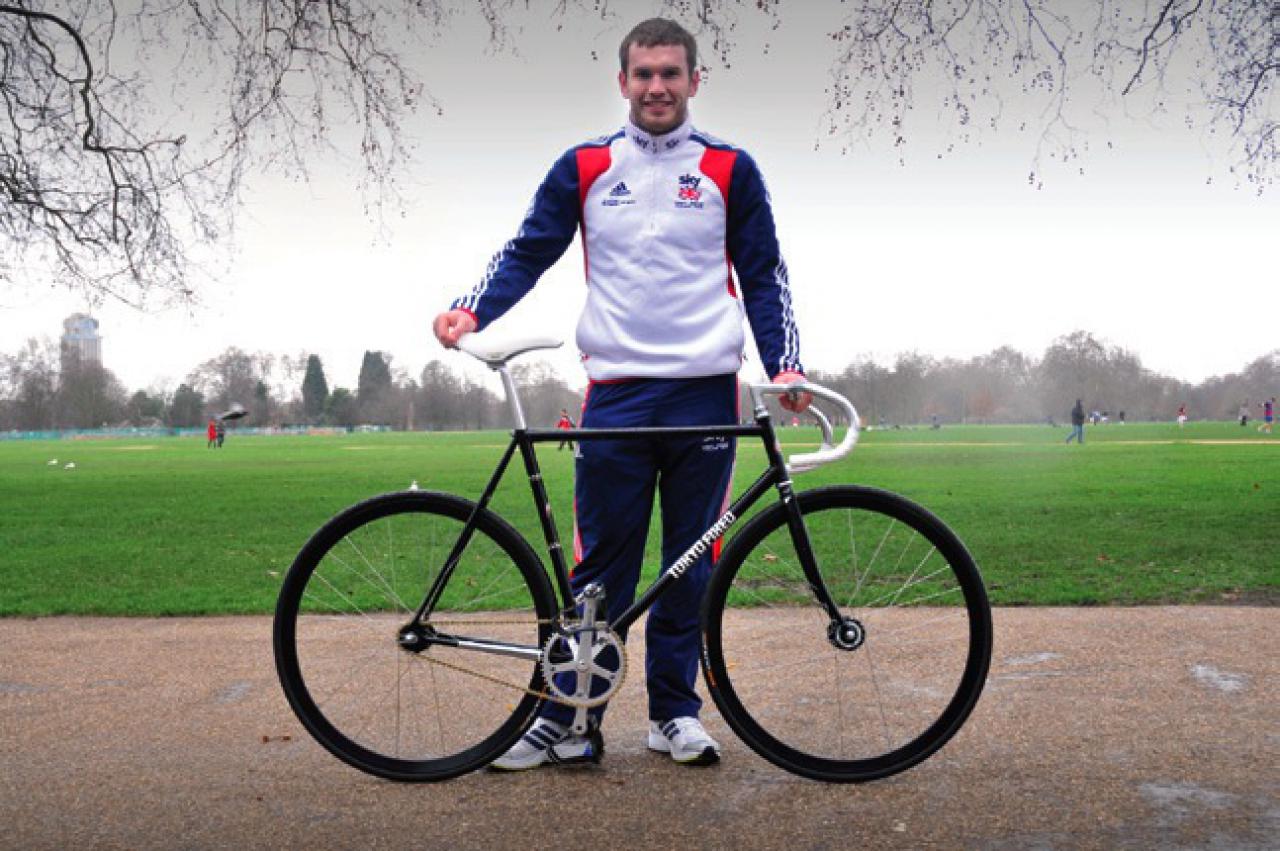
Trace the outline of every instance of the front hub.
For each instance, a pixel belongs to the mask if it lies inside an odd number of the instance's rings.
[[[838,621],[832,621],[828,628],[828,638],[832,645],[839,649],[849,651],[856,650],[864,644],[866,636],[864,626],[854,617],[845,617]]]

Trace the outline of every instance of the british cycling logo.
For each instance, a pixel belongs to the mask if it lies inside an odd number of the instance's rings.
[[[675,204],[676,208],[703,208],[699,186],[701,178],[690,174],[683,174],[678,179],[678,190]]]
[[[631,196],[631,192],[624,182],[621,181],[609,191],[609,196],[602,201],[602,206],[611,207],[609,206],[631,205],[635,203],[635,199]]]

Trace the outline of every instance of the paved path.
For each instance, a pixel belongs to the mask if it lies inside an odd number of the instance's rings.
[[[736,741],[712,712],[706,720],[725,745],[725,762],[708,769],[681,768],[643,749],[641,685],[629,681],[605,725],[610,751],[600,767],[534,771],[518,775],[475,774],[443,784],[405,785],[378,781],[345,767],[309,740],[288,709],[273,676],[269,621],[261,618],[0,620],[0,848],[545,848],[556,842],[566,848],[846,849],[851,848],[1162,848],[1257,849],[1280,848],[1280,608],[1160,608],[1013,609],[997,611],[997,643],[989,686],[968,725],[942,752],[912,772],[865,786],[831,786],[797,779],[768,765]],[[593,800],[591,816],[559,816],[545,802]]]

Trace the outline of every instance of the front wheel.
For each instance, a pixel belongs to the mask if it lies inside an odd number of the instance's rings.
[[[992,644],[991,612],[977,567],[959,539],[936,517],[902,497],[869,488],[838,486],[807,491],[796,496],[813,551],[817,577],[806,577],[787,522],[785,507],[779,503],[756,516],[736,535],[715,567],[703,606],[703,669],[711,695],[731,728],[757,753],[786,770],[813,779],[835,782],[865,782],[903,771],[932,755],[957,732],[978,700],[989,666]],[[835,621],[813,591],[814,584],[822,585],[841,614]]]
[[[291,706],[308,731],[336,757],[368,773],[395,780],[444,780],[485,765],[513,744],[531,721],[545,688],[536,658],[493,652],[496,645],[523,648],[533,654],[549,639],[555,601],[540,561],[524,539],[502,519],[468,501],[441,493],[405,492],[373,498],[336,515],[307,542],[290,569],[279,596],[274,625],[274,646],[278,675]],[[403,632],[454,550],[473,511],[476,525],[430,612],[414,628],[414,635],[451,636],[455,641],[406,646]]]

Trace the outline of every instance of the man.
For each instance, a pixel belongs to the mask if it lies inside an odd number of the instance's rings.
[[[637,25],[621,43],[619,86],[631,109],[624,129],[570,149],[551,167],[516,238],[501,249],[478,286],[434,319],[434,333],[445,347],[455,346],[463,334],[482,329],[509,309],[563,253],[581,227],[589,295],[575,335],[590,381],[582,418],[583,428],[728,424],[737,423],[737,373],[743,358],[745,312],[770,379],[782,385],[804,380],[786,270],[778,245],[767,191],[756,165],[745,152],[696,131],[688,118],[688,99],[697,94],[696,45],[691,34],[672,21],[654,18]],[[634,599],[655,490],[661,495],[664,566],[671,564],[716,520],[728,502],[735,445],[731,439],[582,441],[576,463],[575,593],[592,581],[605,586],[608,617],[619,615]],[[698,611],[712,562],[706,554],[649,610],[646,629],[650,731],[647,746],[685,764],[704,765],[719,761],[719,747],[698,722]],[[510,770],[597,758],[588,739],[569,734],[573,709],[548,702],[537,724],[493,767]],[[809,394],[796,394],[782,404],[798,413],[809,405]]]
[[[1075,404],[1071,410],[1070,415],[1072,430],[1064,442],[1069,443],[1075,438],[1079,444],[1084,444],[1084,435],[1083,426],[1085,422],[1085,417],[1082,400],[1077,399]]]

